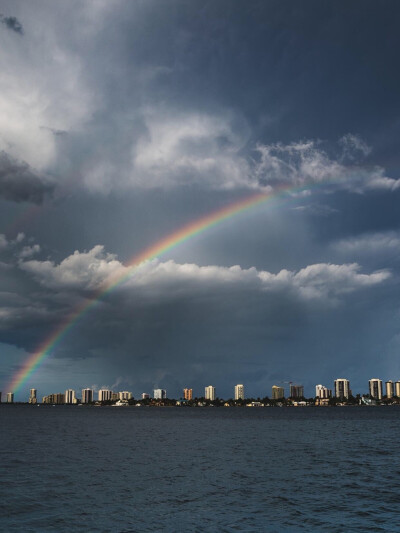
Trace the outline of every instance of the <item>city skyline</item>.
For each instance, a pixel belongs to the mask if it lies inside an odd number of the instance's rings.
[[[1,69],[0,178],[0,389],[22,399],[30,388],[66,390],[70,384],[147,391],[160,387],[177,393],[189,384],[197,392],[211,379],[221,397],[231,395],[231,383],[242,384],[257,397],[273,385],[291,381],[312,392],[317,382],[332,389],[331,375],[351,376],[352,391],[361,391],[377,370],[394,380],[400,375],[398,309],[400,298],[400,182],[397,51],[400,39],[395,24],[400,8],[393,2],[386,11],[368,0],[361,21],[357,3],[307,3],[300,9],[290,2],[210,3],[156,2],[95,2],[74,5],[73,10],[56,3],[3,0],[0,21]]]
[[[330,398],[347,399],[351,397],[369,395],[372,399],[381,400],[385,397],[389,399],[395,397],[400,397],[400,379],[395,381],[391,380],[384,381],[379,378],[371,378],[368,382],[367,392],[363,391],[353,392],[350,386],[350,381],[346,378],[338,378],[333,381],[333,389],[331,389],[321,384],[314,385],[315,394],[308,394],[304,390],[304,386],[300,384],[294,384],[288,381],[286,387],[274,384],[270,389],[270,393],[255,395],[245,395],[245,385],[239,384],[233,386],[233,394],[229,396],[218,396],[216,387],[212,385],[204,387],[204,394],[193,393],[193,388],[183,388],[181,394],[168,396],[166,389],[157,388],[153,389],[153,395],[143,392],[136,396],[130,391],[114,391],[108,387],[94,388],[82,388],[81,398],[76,396],[76,389],[66,389],[65,394],[60,392],[43,396],[43,403],[63,403],[68,404],[118,401],[125,401],[133,399],[153,399],[157,400],[170,399],[191,400],[195,398],[202,398],[213,401],[219,398],[231,398],[235,400],[242,400],[250,398],[263,398],[267,397],[273,400],[287,399],[298,400],[302,398],[313,398],[323,400],[329,400]],[[37,389],[30,389],[27,403],[34,404],[38,403],[37,394]],[[6,392],[6,403],[14,403],[14,393]],[[0,391],[0,404],[4,392]]]

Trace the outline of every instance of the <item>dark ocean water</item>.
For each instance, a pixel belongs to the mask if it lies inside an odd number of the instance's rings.
[[[92,532],[196,531],[203,532],[248,531],[285,532],[308,531],[335,532],[400,531],[400,407],[284,408],[117,408],[9,406],[0,405],[1,448],[0,531],[5,532]]]

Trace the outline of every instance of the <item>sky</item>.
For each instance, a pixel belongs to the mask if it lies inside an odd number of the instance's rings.
[[[0,0],[0,387],[3,393],[29,358],[64,322],[74,309],[92,300],[109,278],[124,272],[132,257],[191,222],[258,193],[272,195],[270,200],[224,221],[147,262],[103,298],[74,325],[19,389],[15,399],[26,400],[29,388],[38,388],[38,396],[71,388],[130,390],[137,397],[158,387],[166,389],[168,397],[181,397],[183,387],[192,387],[195,396],[203,396],[205,385],[215,385],[218,397],[232,397],[234,384],[243,383],[248,397],[269,396],[272,385],[304,384],[306,396],[314,396],[316,383],[332,388],[334,378],[349,378],[353,393],[367,393],[369,378],[400,380],[400,189],[399,4],[396,0],[335,2],[320,0],[215,1],[145,0],[39,1]]]

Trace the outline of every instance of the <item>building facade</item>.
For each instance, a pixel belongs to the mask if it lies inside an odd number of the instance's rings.
[[[369,393],[372,398],[375,399],[381,400],[382,398],[382,380],[376,378],[372,378],[374,379],[369,380]]]
[[[98,392],[98,401],[103,402],[112,400],[112,396],[113,392],[111,390],[105,389],[100,389]]]
[[[82,389],[82,403],[85,404],[92,403],[93,401],[93,390],[89,388],[84,388],[86,389]]]
[[[144,399],[149,399],[150,397],[151,396],[147,393],[142,393],[141,397],[144,401]]]
[[[14,403],[14,394],[12,392],[8,392],[10,393],[7,393],[7,403]]]
[[[122,391],[120,392],[119,393],[119,400],[131,400],[133,397],[132,393],[128,391]]]
[[[389,398],[393,398],[395,395],[395,385],[392,380],[388,380],[390,381],[386,381],[385,385],[386,391],[386,397]]]
[[[207,400],[214,401],[216,398],[216,389],[215,387],[210,385],[210,386],[205,387],[205,399]]]
[[[400,381],[396,381],[395,384],[395,396],[400,397]]]
[[[186,400],[192,400],[193,398],[193,390],[188,388],[184,388],[183,391],[183,398]]]
[[[334,381],[334,383],[335,397],[341,399],[347,399],[351,396],[350,384],[349,380],[343,378],[339,378]]]
[[[162,389],[154,389],[153,398],[156,399],[166,399],[167,395],[166,394],[166,390]]]
[[[65,393],[65,403],[68,404],[75,404],[77,401],[75,395],[75,391],[71,389],[67,389]]]
[[[285,397],[284,388],[279,386],[274,385],[273,387],[272,385],[272,399],[275,400],[279,400],[284,398]]]
[[[242,384],[237,384],[234,389],[235,400],[244,400],[245,396],[244,389],[244,385]]]
[[[30,388],[30,393],[28,401],[29,404],[36,404],[37,402],[37,390],[33,388],[31,390]]]
[[[290,398],[292,399],[296,399],[303,398],[304,396],[304,386],[302,385],[296,385],[290,384]]]
[[[321,385],[316,385],[316,398],[323,399],[328,399],[332,397],[332,390],[320,384]]]

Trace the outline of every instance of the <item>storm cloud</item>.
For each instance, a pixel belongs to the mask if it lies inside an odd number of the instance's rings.
[[[36,204],[40,204],[44,201],[45,197],[51,195],[54,190],[54,183],[35,172],[27,163],[16,160],[3,151],[0,151],[0,196],[7,200],[15,202],[31,202]]]
[[[0,33],[0,326],[1,341],[0,390],[4,388],[29,355],[63,324],[73,310],[86,305],[109,282],[127,274],[133,257],[192,222],[260,192],[271,193],[269,200],[198,232],[144,264],[87,312],[24,386],[40,388],[40,394],[95,383],[131,387],[136,395],[157,385],[179,397],[182,386],[194,386],[199,394],[206,383],[214,383],[220,395],[231,395],[234,382],[244,383],[250,395],[264,395],[276,381],[300,381],[311,396],[315,382],[331,383],[338,376],[350,378],[354,392],[366,392],[367,379],[374,376],[399,380],[400,166],[398,141],[400,134],[398,2],[350,1],[343,3],[313,0],[299,8],[295,2],[167,1],[126,2],[121,0],[59,3],[3,0]]]

